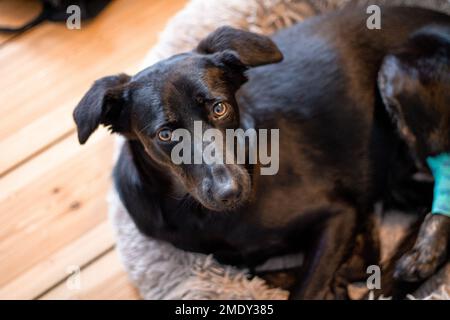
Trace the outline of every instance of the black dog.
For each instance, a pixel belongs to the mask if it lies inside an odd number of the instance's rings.
[[[141,232],[149,236],[168,241],[183,249],[214,254],[222,262],[252,267],[271,257],[302,250],[306,253],[306,262],[292,291],[291,298],[346,298],[345,284],[355,276],[351,261],[355,255],[364,255],[364,263],[378,263],[376,239],[372,239],[372,214],[374,202],[383,198],[402,143],[382,102],[377,86],[377,75],[384,57],[409,38],[411,34],[430,24],[450,26],[450,17],[423,9],[382,8],[382,30],[367,30],[365,8],[356,8],[313,18],[277,34],[271,38],[226,27],[220,28],[208,36],[192,51],[163,60],[132,77],[125,75],[109,76],[96,81],[74,111],[80,143],[84,143],[95,129],[101,124],[128,138],[114,170],[115,185],[125,206]],[[192,132],[194,120],[201,121],[204,129],[257,128],[280,128],[280,167],[277,175],[260,175],[260,165],[217,164],[175,165],[169,155],[174,144],[171,138],[173,129],[184,128]],[[361,265],[357,271],[365,271]]]

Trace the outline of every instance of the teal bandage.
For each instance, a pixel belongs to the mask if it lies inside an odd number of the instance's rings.
[[[434,189],[434,195],[432,209],[432,214],[439,214],[446,215],[450,217],[450,153],[445,153],[438,156],[432,157],[427,157],[427,162],[431,170],[434,177],[435,182]]]

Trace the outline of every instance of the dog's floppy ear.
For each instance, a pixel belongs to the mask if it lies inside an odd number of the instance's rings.
[[[95,131],[100,124],[110,127],[111,131],[116,132],[120,132],[126,129],[127,119],[119,119],[123,113],[126,102],[125,92],[131,76],[123,74],[116,75],[104,77],[96,81],[78,104],[73,113],[73,117],[77,126],[79,143],[84,144],[92,133]]]
[[[427,155],[450,151],[450,28],[434,26],[424,28],[413,34],[407,42],[385,58],[380,69],[378,79],[378,87],[385,106],[396,124],[401,137],[406,141],[419,161],[423,162]]]
[[[242,64],[248,67],[252,67],[262,65],[279,62],[283,59],[283,55],[273,41],[269,37],[262,35],[232,28],[227,26],[224,26],[217,29],[200,42],[196,50],[201,53],[208,54],[216,53],[224,51],[232,51],[236,52],[239,59]]]

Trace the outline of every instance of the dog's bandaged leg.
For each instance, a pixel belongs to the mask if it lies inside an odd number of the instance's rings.
[[[445,215],[450,217],[450,153],[446,153],[433,157],[428,157],[427,162],[431,170],[435,180],[434,193],[432,209],[432,214],[440,214]]]

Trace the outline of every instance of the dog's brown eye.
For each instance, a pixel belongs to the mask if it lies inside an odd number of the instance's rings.
[[[158,132],[158,136],[160,140],[166,142],[171,140],[172,132],[171,130],[167,128],[163,128]]]
[[[219,102],[220,103],[216,103],[213,107],[213,112],[216,117],[221,117],[226,114],[227,110],[227,107],[225,103]]]

